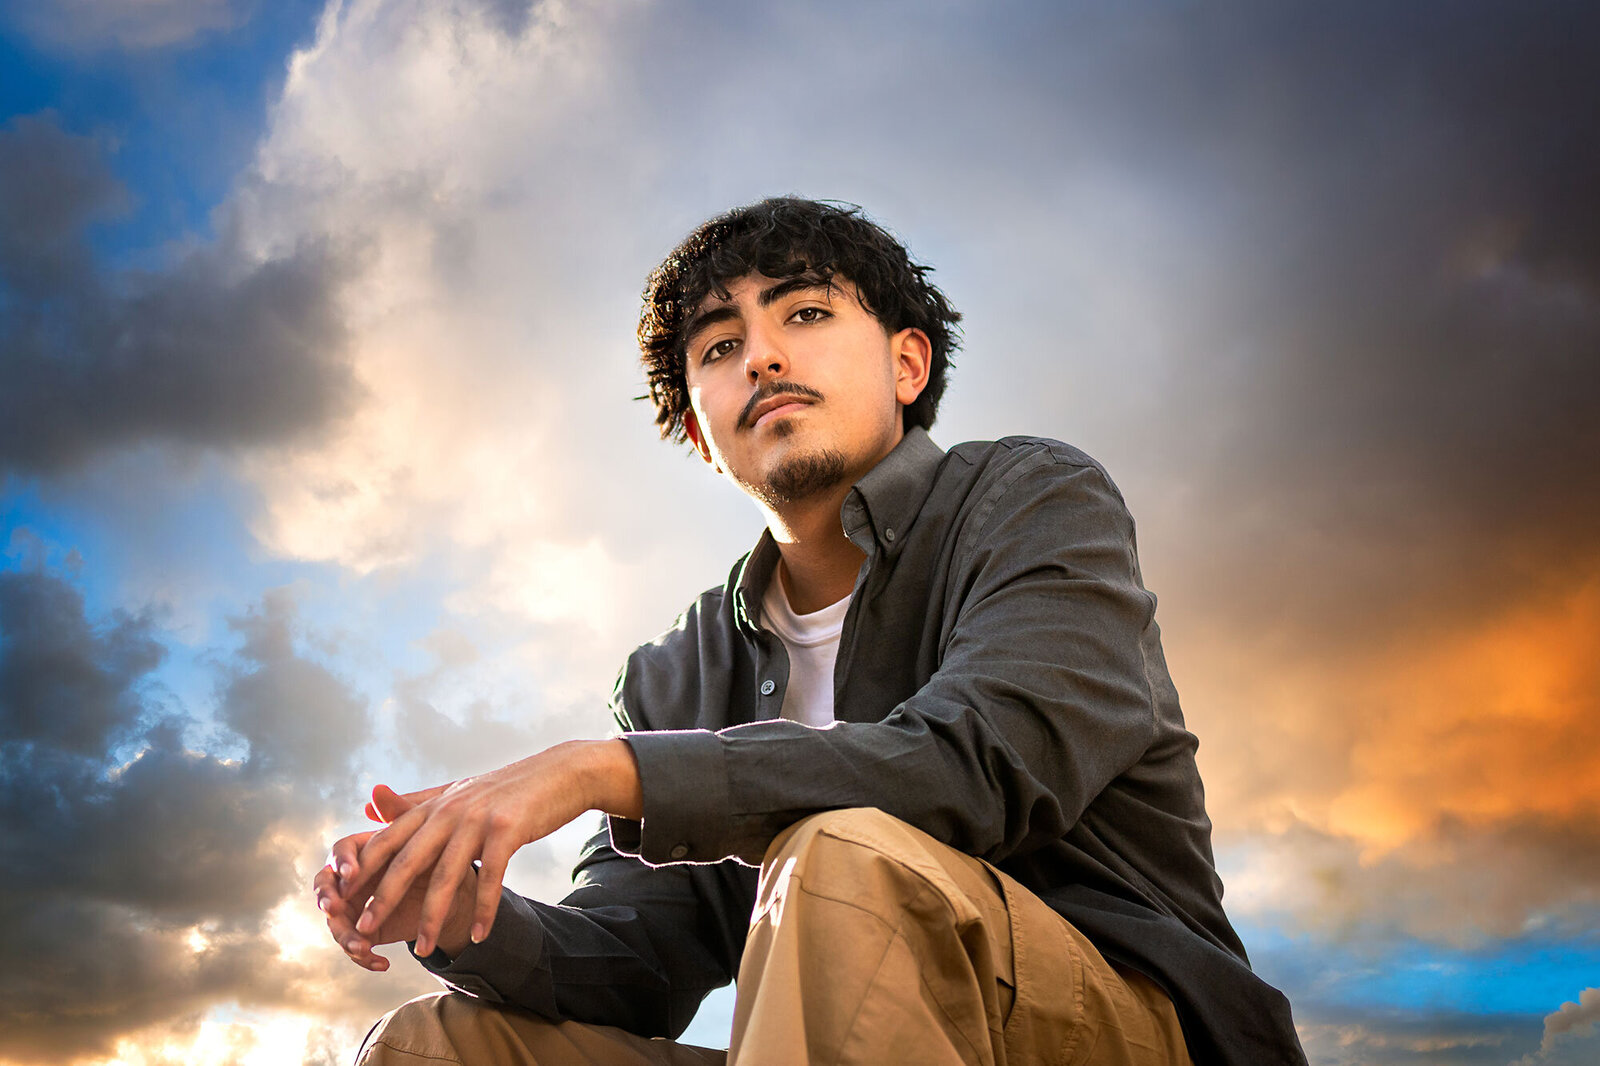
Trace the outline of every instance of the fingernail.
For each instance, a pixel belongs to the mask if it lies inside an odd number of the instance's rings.
[[[486,932],[482,923],[475,923],[472,928],[470,934],[471,942],[475,944],[481,943],[486,938]]]
[[[363,941],[356,937],[352,937],[347,940],[344,945],[347,951],[353,954],[360,954],[364,946]]]
[[[317,899],[317,905],[320,911],[326,914],[330,913],[331,901],[324,897],[319,896]]]
[[[344,862],[339,867],[339,873],[341,878],[347,881],[353,877],[355,869],[352,863],[348,862]]]
[[[370,911],[365,911],[360,917],[355,928],[362,933],[371,933],[376,925],[376,923]]]
[[[415,951],[418,956],[426,957],[432,954],[434,947],[430,939],[423,935],[419,935],[415,944]]]

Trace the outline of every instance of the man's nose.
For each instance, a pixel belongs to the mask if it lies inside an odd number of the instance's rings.
[[[774,331],[760,327],[750,329],[745,339],[745,368],[747,377],[751,384],[758,384],[764,379],[780,377],[787,373],[788,363],[780,338]]]

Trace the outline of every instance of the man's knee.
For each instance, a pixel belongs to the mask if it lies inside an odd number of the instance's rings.
[[[799,821],[775,839],[764,857],[757,916],[801,888],[801,896],[830,898],[874,911],[897,926],[904,918],[962,925],[997,909],[1002,920],[1005,912],[997,883],[983,864],[875,807],[825,811]]]
[[[763,898],[781,889],[782,884],[796,880],[817,890],[827,883],[863,886],[863,880],[885,887],[897,881],[931,881],[943,888],[948,880],[942,869],[951,862],[968,863],[975,862],[897,818],[875,808],[848,808],[821,812],[800,820],[775,838],[764,856],[761,878]]]
[[[775,837],[765,853],[763,869],[781,867],[793,860],[798,861],[814,852],[821,838],[872,849],[875,842],[901,836],[907,831],[914,832],[909,825],[876,808],[848,808],[820,812],[800,820]]]

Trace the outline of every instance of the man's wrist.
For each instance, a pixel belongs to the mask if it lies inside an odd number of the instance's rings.
[[[623,739],[589,742],[584,763],[585,789],[589,808],[614,816],[636,820],[642,818],[643,808],[642,790],[638,765],[631,748]]]

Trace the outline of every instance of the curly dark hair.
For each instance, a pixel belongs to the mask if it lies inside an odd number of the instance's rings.
[[[727,284],[754,272],[779,280],[809,273],[824,283],[840,277],[853,283],[865,308],[891,333],[912,327],[921,329],[931,341],[931,368],[926,388],[903,412],[904,428],[932,426],[953,354],[959,347],[959,314],[938,288],[925,279],[932,268],[914,263],[901,243],[852,204],[785,197],[768,199],[727,212],[700,225],[651,272],[645,287],[637,337],[662,439],[686,441],[685,416],[691,408],[686,383],[684,327],[709,293],[728,299]]]

